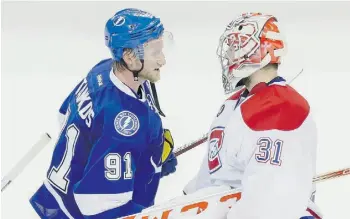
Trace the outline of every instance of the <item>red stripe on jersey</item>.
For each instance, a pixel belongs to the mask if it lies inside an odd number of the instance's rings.
[[[228,98],[227,100],[238,100],[240,96],[243,92],[245,89],[246,88],[242,88],[242,89],[238,91]]]
[[[322,219],[319,215],[309,208],[307,208],[307,211],[314,217],[316,218],[314,219]]]

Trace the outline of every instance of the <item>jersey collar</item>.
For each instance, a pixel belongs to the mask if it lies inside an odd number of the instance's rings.
[[[286,84],[286,80],[283,78],[279,76],[276,77],[269,82],[267,83],[262,82],[257,84],[258,85],[255,85],[249,93],[249,95],[252,95],[258,92],[267,87],[272,85],[276,85],[285,86]]]
[[[121,81],[120,80],[113,72],[113,68],[110,72],[110,79],[115,86],[120,90],[126,94],[130,96],[143,102],[145,102],[146,98],[143,90],[141,91],[142,93],[141,98],[139,98],[139,95],[135,92],[128,86]]]

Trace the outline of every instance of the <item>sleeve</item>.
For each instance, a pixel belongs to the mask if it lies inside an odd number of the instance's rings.
[[[255,147],[252,155],[247,164],[242,181],[242,198],[231,209],[227,217],[229,219],[251,219],[255,218],[264,219],[293,219],[300,218],[306,210],[310,196],[312,192],[312,180],[315,173],[316,135],[316,128],[311,122],[307,122],[297,129],[292,131],[280,131],[276,130],[255,132],[246,137],[252,140],[246,140],[241,147]]]
[[[154,203],[155,196],[157,192],[160,179],[161,168],[161,164],[152,156],[152,151],[150,150],[141,155],[142,158],[140,159],[139,164],[136,170],[135,175],[135,179],[133,191],[133,196],[132,198],[134,202],[141,205],[146,208],[152,206]]]
[[[85,218],[93,219],[96,218],[105,218],[105,219],[122,217],[140,212],[145,208],[153,204],[155,195],[159,181],[159,173],[161,153],[161,123],[154,126],[147,125],[142,127],[132,136],[114,136],[112,139],[107,137],[100,139],[90,157],[90,161],[87,168],[89,170],[74,191],[74,196],[78,206]],[[142,124],[146,122],[145,118],[138,117]],[[115,133],[114,123],[112,128]],[[114,135],[111,133],[104,136]],[[134,122],[130,119],[130,123]]]
[[[70,94],[63,102],[60,107],[58,113],[57,117],[58,121],[59,128],[61,128],[64,124],[65,122],[68,109],[70,100],[71,100],[72,94]]]
[[[58,115],[58,119],[59,125],[61,128],[64,123],[66,115],[68,110],[69,104],[72,99],[73,98],[76,91],[83,82],[84,81],[81,81],[66,98],[61,105],[59,109]]]
[[[154,205],[154,200],[158,189],[159,183],[161,176],[161,167],[162,169],[161,159],[163,148],[163,129],[160,117],[158,115],[151,113],[149,133],[149,146],[145,153],[141,155],[135,175],[135,181],[134,186],[133,199],[137,203],[147,207]]]
[[[132,142],[123,142],[117,139],[111,140],[110,139],[106,140],[101,138],[96,146],[96,150],[91,153],[87,167],[83,177],[75,186],[74,193],[74,197],[78,207],[84,217],[89,219],[100,218],[106,218],[104,219],[115,218],[136,213],[142,210],[144,207],[138,204],[133,201],[133,188],[137,166],[136,162],[134,161],[139,159],[141,153],[130,148],[130,145],[141,147],[136,141]],[[114,145],[101,154],[97,147],[103,147],[103,145]]]
[[[193,193],[201,189],[212,186],[211,182],[210,181],[210,176],[208,166],[208,160],[207,156],[204,156],[202,163],[198,172],[194,178],[186,184],[186,185],[183,190],[183,194],[186,195]]]

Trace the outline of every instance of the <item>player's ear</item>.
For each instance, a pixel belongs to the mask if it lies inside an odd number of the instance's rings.
[[[133,69],[135,64],[135,61],[137,58],[133,50],[129,49],[126,49],[123,53],[123,58],[126,65],[127,63],[127,66],[131,69]]]

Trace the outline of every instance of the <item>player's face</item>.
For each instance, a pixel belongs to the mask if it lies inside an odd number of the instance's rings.
[[[144,66],[143,70],[139,73],[139,77],[143,79],[150,80],[148,81],[154,82],[158,81],[160,78],[160,68],[166,64],[165,56],[163,52],[164,45],[163,40],[163,38],[158,38],[160,39],[152,40],[144,44]]]

